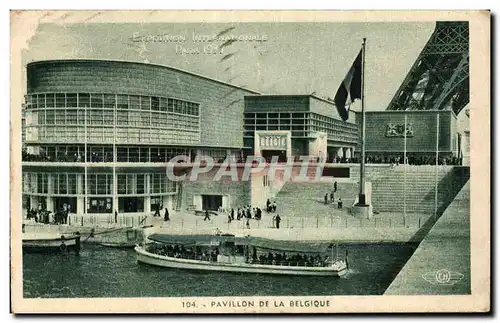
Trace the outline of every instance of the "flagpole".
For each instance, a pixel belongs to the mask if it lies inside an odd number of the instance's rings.
[[[361,152],[360,175],[360,188],[358,202],[359,205],[366,205],[365,186],[365,104],[364,93],[365,57],[365,52],[366,38],[363,38],[362,51],[362,66],[361,89],[361,111],[362,109],[361,118]]]

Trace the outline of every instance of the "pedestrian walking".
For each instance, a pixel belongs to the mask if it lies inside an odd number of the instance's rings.
[[[114,213],[115,223],[117,223],[118,213],[116,209],[115,209]]]
[[[325,205],[328,204],[328,193],[326,193],[324,197],[324,203]]]
[[[340,197],[338,200],[338,209],[342,209],[343,205],[343,203]]]
[[[337,181],[335,181],[334,184],[334,192],[337,192]]]
[[[210,216],[208,210],[206,210],[205,213],[204,221],[208,220],[209,222],[210,220]]]
[[[276,225],[276,229],[279,229],[280,227],[281,218],[280,218],[279,214],[278,214],[275,219]]]
[[[335,200],[334,198],[334,194],[333,190],[330,194],[330,200],[332,204],[333,204]]]
[[[170,220],[169,217],[169,213],[168,208],[165,208],[164,219],[165,223],[166,222]]]
[[[153,216],[154,217],[158,217],[156,216],[160,217],[161,216],[160,213],[160,208],[159,204],[156,204],[155,207],[155,212]]]

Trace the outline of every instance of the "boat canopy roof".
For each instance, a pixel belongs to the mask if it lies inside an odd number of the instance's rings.
[[[160,234],[153,234],[148,237],[149,241],[150,240],[161,243],[170,244],[195,245],[210,245],[217,244],[220,242],[234,242],[237,244],[247,244],[247,241],[245,237],[236,237],[233,235],[207,235],[209,234],[201,235],[182,235]]]
[[[288,241],[284,240],[277,240],[265,238],[257,237],[249,237],[249,244],[255,247],[272,251],[290,252],[313,253],[322,253],[327,251],[331,247],[332,243],[314,242]]]
[[[240,245],[247,245],[261,249],[265,249],[271,251],[290,252],[313,253],[322,253],[327,251],[332,245],[331,243],[323,242],[310,242],[289,241],[247,236],[243,237],[237,237],[233,235],[183,235],[161,234],[153,234],[148,237],[148,239],[156,242],[168,244],[197,245],[215,245],[221,242],[233,242]]]

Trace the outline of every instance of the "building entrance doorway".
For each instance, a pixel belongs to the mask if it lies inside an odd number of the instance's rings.
[[[202,195],[202,209],[204,210],[208,210],[217,211],[221,206],[222,208],[222,195]]]
[[[77,207],[77,201],[76,197],[54,197],[54,211],[63,210],[65,206],[66,206],[67,211],[68,209],[70,213],[76,213],[78,212]]]
[[[286,158],[286,151],[282,150],[262,150],[261,153],[262,156],[269,164],[272,160],[273,156],[277,156],[278,158],[278,162],[283,163],[287,161]]]
[[[144,199],[141,197],[120,197],[119,200],[119,212],[129,213],[138,212],[143,212],[144,210]]]

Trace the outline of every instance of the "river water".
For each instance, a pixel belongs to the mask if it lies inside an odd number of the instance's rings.
[[[382,294],[415,250],[416,245],[359,245],[339,246],[339,255],[345,254],[345,249],[349,248],[349,263],[351,268],[348,274],[342,278],[334,277],[311,277],[209,272],[172,269],[156,267],[137,263],[134,250],[128,249],[116,249],[93,245],[85,245],[78,256],[72,253],[66,254],[23,254],[23,270],[24,298],[91,297],[176,297],[199,296],[269,296],[292,295],[296,296],[345,295],[375,295]]]

